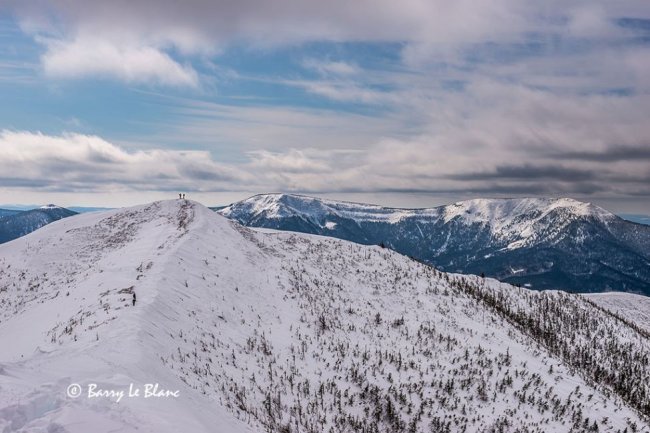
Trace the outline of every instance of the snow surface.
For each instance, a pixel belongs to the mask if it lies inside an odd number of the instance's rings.
[[[621,316],[622,317],[636,324],[650,333],[650,298],[642,295],[618,292],[585,294],[584,296],[598,305]]]
[[[323,237],[249,230],[192,201],[174,200],[106,212],[83,214],[60,220],[0,248],[0,432],[216,432],[281,431],[281,426],[305,423],[314,431],[339,431],[342,410],[349,422],[371,423],[369,391],[393,400],[402,417],[419,408],[424,419],[416,431],[431,431],[427,424],[435,418],[466,423],[469,431],[480,431],[508,420],[513,426],[535,431],[568,431],[572,419],[542,404],[553,402],[599,422],[600,431],[620,431],[633,423],[643,429],[645,421],[610,390],[595,387],[508,322],[451,286],[450,278],[482,285],[507,296],[544,296],[489,280],[444,274],[388,250]],[[123,398],[119,403],[109,398],[66,397],[66,388],[76,382],[84,389],[93,382],[105,389],[122,389],[154,382],[181,395],[177,398]],[[621,329],[621,338],[643,346],[649,344],[629,329]],[[137,305],[131,306],[132,292],[137,293]]]

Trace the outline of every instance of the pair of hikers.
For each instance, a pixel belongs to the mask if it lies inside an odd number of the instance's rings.
[[[185,194],[183,193],[184,194],[179,193],[179,199],[185,199]]]

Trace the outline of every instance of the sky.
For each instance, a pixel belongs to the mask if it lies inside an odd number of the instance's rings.
[[[650,2],[644,0],[605,1],[439,0],[366,1],[246,0],[114,0],[106,3],[83,0],[0,0],[0,203],[56,203],[61,205],[122,206],[175,197],[179,191],[208,205],[226,204],[262,192],[287,192],[405,207],[426,207],[479,197],[570,197],[595,203],[618,213],[650,213]]]

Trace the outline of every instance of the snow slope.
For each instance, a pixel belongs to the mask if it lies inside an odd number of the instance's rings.
[[[0,431],[43,432],[150,432],[207,431],[240,432],[248,431],[217,404],[213,404],[191,389],[161,364],[160,357],[176,321],[184,319],[185,308],[177,308],[181,289],[167,282],[166,269],[175,265],[177,252],[188,230],[179,226],[193,215],[193,206],[182,208],[175,201],[98,214],[87,214],[61,220],[31,234],[0,247],[0,390]],[[157,383],[169,390],[181,389],[180,398],[132,398],[116,403],[114,399],[80,397],[75,400],[67,397],[66,388],[75,382],[87,389],[87,384],[96,383],[103,389],[124,390],[132,383],[141,388],[148,383]],[[138,296],[137,308],[130,308],[131,294],[119,292],[133,286]]]
[[[252,231],[226,219],[193,201],[177,200],[62,219],[0,248],[0,432],[45,432],[218,432],[517,431],[588,431],[596,424],[600,431],[649,431],[646,416],[650,416],[650,367],[641,360],[650,358],[650,344],[645,336],[575,295],[533,292],[475,277],[445,274],[386,249],[315,236]],[[107,390],[124,390],[132,383],[139,388],[151,382],[178,393],[179,397],[88,398],[86,391],[91,383]],[[81,384],[82,395],[74,399],[65,395],[68,385]],[[131,306],[132,292],[137,293],[137,305]]]
[[[585,295],[588,299],[601,307],[619,315],[624,318],[634,323],[645,330],[650,333],[650,297],[635,294],[611,292],[610,293],[590,294]]]

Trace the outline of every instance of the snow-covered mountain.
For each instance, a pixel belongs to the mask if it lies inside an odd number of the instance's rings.
[[[479,277],[448,274],[384,248],[311,235],[249,230],[192,201],[176,200],[62,219],[0,248],[0,431],[7,432],[390,432],[455,432],[650,431],[650,344],[648,332],[578,295],[531,291]],[[146,384],[159,384],[157,397],[143,398]],[[142,393],[129,397],[130,385]]]
[[[24,211],[11,211],[3,216],[0,212],[0,243],[7,242],[32,232],[51,222],[77,214],[75,212],[52,204],[48,204],[36,209]]]
[[[262,227],[331,236],[364,244],[381,244],[447,271],[474,274],[484,274],[504,281],[539,289],[561,289],[574,292],[629,291],[650,295],[650,227],[626,221],[599,207],[567,198],[477,199],[429,209],[399,209],[284,194],[258,195],[217,210],[223,215],[250,227]]]

